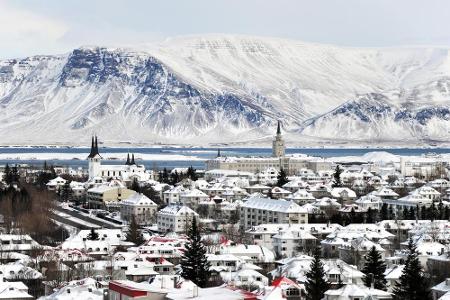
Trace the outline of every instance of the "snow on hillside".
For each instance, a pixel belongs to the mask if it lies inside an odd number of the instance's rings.
[[[111,145],[126,141],[147,145],[160,143],[202,145],[221,142],[237,145],[267,143],[271,137],[277,120],[281,119],[288,142],[299,146],[336,143],[385,144],[407,143],[424,144],[446,142],[450,137],[450,62],[448,48],[348,48],[299,42],[293,40],[225,35],[174,38],[159,44],[133,49],[111,49],[99,47],[81,47],[66,55],[52,56],[37,56],[24,59],[11,59],[0,61],[0,144],[51,144],[66,143],[82,145],[89,142],[89,135],[95,132]]]

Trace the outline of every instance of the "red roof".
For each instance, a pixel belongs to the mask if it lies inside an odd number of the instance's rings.
[[[288,278],[285,277],[281,277],[276,279],[272,282],[271,286],[277,287],[283,284],[285,284],[295,286],[295,287],[300,288],[300,286],[292,280]]]

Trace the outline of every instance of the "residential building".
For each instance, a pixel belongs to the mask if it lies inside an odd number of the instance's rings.
[[[169,205],[162,209],[157,212],[157,223],[159,232],[184,232],[188,229],[192,222],[192,218],[198,218],[198,214],[187,206],[177,205]]]
[[[133,216],[138,224],[151,224],[154,220],[157,210],[158,205],[146,196],[141,193],[134,193],[129,197],[120,202],[120,206],[121,218],[129,222]]]
[[[118,209],[120,208],[119,204],[123,199],[127,199],[132,195],[136,193],[135,191],[128,189],[123,186],[118,186],[102,185],[97,187],[92,188],[87,191],[87,200],[91,208],[97,208]]]
[[[268,198],[256,197],[251,197],[245,202],[240,207],[241,216],[240,221],[242,226],[247,229],[257,225],[264,224],[282,223],[289,224],[304,224],[308,222],[308,211],[292,201],[287,201],[282,199],[276,200]]]

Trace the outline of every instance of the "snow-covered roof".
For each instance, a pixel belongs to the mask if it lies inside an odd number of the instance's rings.
[[[371,193],[374,195],[380,197],[398,197],[399,195],[391,189],[386,187],[383,187],[378,190]]]
[[[378,298],[375,299],[392,299],[391,294],[385,291],[366,287],[366,286],[362,285],[350,284],[345,284],[342,288],[338,289],[331,289],[325,292],[325,296],[334,296],[333,300],[334,299],[339,300],[349,299],[353,299],[357,297],[362,300],[369,300],[374,299],[374,296]]]
[[[134,193],[129,197],[121,201],[123,202],[120,203],[127,205],[143,205],[158,206],[153,201],[143,194],[141,193]]]
[[[344,187],[335,187],[337,188],[332,188],[331,192],[331,196],[335,198],[347,197],[352,198],[356,198],[356,193],[352,190],[348,188]]]
[[[240,207],[255,209],[267,210],[272,211],[286,213],[307,213],[307,210],[303,208],[294,202],[292,201],[287,201],[282,199],[278,200],[271,199],[267,198],[251,197]]]
[[[158,211],[158,214],[161,215],[173,215],[171,216],[188,215],[186,214],[198,216],[198,214],[190,208],[186,206],[178,205],[170,205]]]
[[[83,299],[90,300],[99,300],[103,299],[103,288],[99,288],[96,280],[92,278],[81,279],[83,280],[72,281],[64,286],[51,295],[40,298],[40,299],[45,300],[79,300]]]

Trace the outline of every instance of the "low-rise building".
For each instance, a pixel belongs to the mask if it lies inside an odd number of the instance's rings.
[[[153,222],[156,214],[157,208],[157,204],[150,199],[146,196],[141,193],[134,193],[129,197],[123,200],[120,204],[121,218],[129,222],[133,216],[138,224],[148,224]]]
[[[170,205],[157,212],[157,223],[159,232],[184,232],[188,229],[192,222],[192,218],[198,218],[198,214],[187,206],[177,205]]]
[[[292,201],[281,200],[276,200],[268,198],[256,197],[251,197],[245,202],[240,207],[241,216],[240,220],[242,225],[246,230],[254,226],[267,223],[303,224],[308,223],[308,211]]]
[[[119,203],[124,199],[128,198],[136,192],[121,186],[116,186],[102,185],[97,187],[92,188],[87,191],[87,200],[91,208],[119,208]]]

